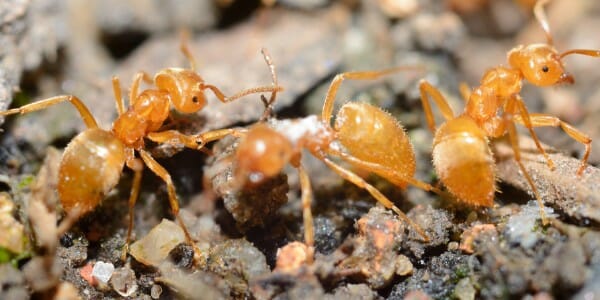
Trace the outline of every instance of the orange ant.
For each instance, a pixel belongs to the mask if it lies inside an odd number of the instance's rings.
[[[309,249],[308,261],[312,262],[313,258],[314,232],[311,208],[312,192],[309,177],[301,161],[302,151],[306,150],[340,176],[361,188],[366,190],[380,203],[397,214],[414,229],[426,241],[430,240],[424,230],[412,221],[381,192],[358,175],[331,160],[329,156],[335,156],[362,170],[375,173],[402,188],[410,184],[427,191],[432,191],[442,194],[440,190],[414,178],[415,168],[415,158],[412,146],[404,129],[393,117],[379,108],[366,103],[349,102],[343,105],[336,116],[334,125],[332,126],[333,107],[338,88],[345,79],[358,80],[374,80],[386,75],[404,70],[419,69],[410,67],[398,67],[380,71],[349,72],[338,74],[331,83],[325,99],[321,117],[313,115],[302,118],[281,120],[269,117],[271,105],[275,99],[275,90],[269,101],[263,100],[267,108],[263,122],[259,122],[248,129],[234,131],[241,138],[234,156],[236,164],[230,188],[235,189],[260,183],[264,180],[280,173],[288,163],[298,170],[301,190],[305,242]]]
[[[113,76],[112,81],[118,116],[114,122],[110,131],[101,129],[85,104],[77,96],[68,95],[56,96],[25,105],[21,107],[0,112],[0,116],[23,114],[44,109],[53,105],[67,101],[77,109],[87,128],[72,139],[64,151],[60,164],[57,190],[61,203],[67,214],[75,213],[82,215],[94,209],[118,182],[125,165],[135,172],[129,200],[129,223],[126,242],[123,255],[127,253],[133,226],[133,209],[140,190],[142,172],[145,165],[166,183],[171,210],[184,232],[188,242],[199,252],[179,215],[179,205],[173,182],[169,174],[145,149],[145,138],[158,143],[176,143],[192,148],[201,149],[211,134],[185,135],[173,130],[159,131],[169,116],[171,104],[177,111],[184,113],[194,113],[199,111],[208,103],[204,92],[208,89],[223,103],[229,102],[249,94],[282,91],[280,86],[264,86],[244,90],[230,97],[225,96],[218,88],[205,82],[195,71],[195,61],[186,44],[186,36],[183,36],[180,49],[189,61],[191,65],[190,69],[176,68],[167,68],[160,71],[152,79],[146,72],[139,72],[135,75],[129,95],[130,105],[126,111],[118,78]],[[148,89],[138,93],[141,79],[155,85],[156,89]],[[136,158],[135,151],[141,158]]]
[[[578,54],[596,57],[600,56],[600,50],[573,49],[560,54],[553,46],[549,26],[542,6],[549,1],[541,0],[535,4],[534,13],[547,38],[547,43],[520,45],[509,51],[507,55],[509,67],[496,67],[487,71],[483,76],[479,86],[470,91],[466,85],[461,85],[460,91],[466,103],[464,112],[456,117],[441,93],[424,79],[420,83],[421,99],[429,128],[435,135],[433,143],[433,163],[441,181],[451,193],[460,200],[469,204],[489,207],[493,205],[495,186],[494,161],[488,143],[488,139],[501,137],[507,133],[518,165],[537,199],[543,224],[547,224],[542,200],[530,176],[521,162],[516,123],[523,125],[527,128],[539,151],[545,158],[549,167],[554,170],[555,165],[541,145],[533,128],[547,126],[560,127],[572,138],[585,146],[585,152],[576,174],[580,177],[585,169],[591,149],[591,138],[571,125],[552,115],[535,113],[530,114],[519,94],[524,79],[536,86],[547,86],[574,82],[574,78],[564,70],[562,59],[569,54]],[[432,97],[446,120],[436,131],[435,123],[428,95]]]

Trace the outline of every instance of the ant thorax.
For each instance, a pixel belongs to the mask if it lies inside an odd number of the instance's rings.
[[[278,120],[279,119],[273,119],[269,120],[269,126],[287,138],[295,148],[298,147],[302,148],[308,144],[315,145],[328,145],[334,138],[334,134],[331,128],[318,117],[315,115],[311,115],[303,118]]]

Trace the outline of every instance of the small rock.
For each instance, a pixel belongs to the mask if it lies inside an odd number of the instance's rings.
[[[113,264],[111,263],[107,263],[100,261],[95,263],[93,268],[91,274],[99,283],[103,284],[107,284],[111,277],[115,269]]]
[[[333,295],[326,295],[325,298],[327,300],[334,300],[338,299],[342,300],[373,300],[381,298],[376,292],[370,289],[368,285],[364,284],[347,284],[349,285],[339,287],[335,289]]]
[[[173,248],[186,241],[184,233],[180,226],[169,220],[163,219],[161,223],[153,228],[146,236],[132,244],[130,247],[130,254],[138,261],[146,265],[158,266],[166,259]]]
[[[396,261],[398,254],[394,251],[403,239],[404,224],[390,211],[380,207],[372,207],[368,213],[357,221],[358,235],[352,239],[353,249],[352,254],[340,262],[338,266],[339,271],[343,273],[350,274],[353,279],[362,282],[366,282],[373,288],[378,289],[384,287],[389,283],[396,271]]]
[[[116,269],[112,275],[110,283],[114,290],[120,295],[124,297],[128,297],[132,295],[137,291],[138,287],[136,280],[135,272],[127,264],[125,267]]]
[[[260,276],[270,273],[265,256],[251,243],[243,239],[233,239],[218,244],[211,248],[207,260],[208,264],[207,266],[208,270],[226,279],[225,281],[230,288],[233,295],[242,296],[249,296],[249,282]]]
[[[402,255],[398,255],[397,259],[396,260],[396,274],[400,276],[404,276],[411,275],[413,272],[413,265],[410,260],[406,256]]]
[[[299,242],[291,242],[278,250],[275,271],[286,273],[294,273],[298,271],[302,266],[306,265],[310,249],[303,243]]]
[[[161,286],[156,284],[153,284],[151,288],[151,295],[152,299],[159,299],[163,291]]]
[[[455,298],[459,300],[471,300],[475,299],[476,291],[469,277],[465,278],[462,278],[457,284],[454,290],[453,294],[453,298]]]

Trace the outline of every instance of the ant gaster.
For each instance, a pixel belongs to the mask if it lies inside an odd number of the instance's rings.
[[[496,189],[494,161],[487,139],[501,137],[507,133],[512,147],[517,164],[531,187],[540,208],[542,223],[547,224],[541,197],[531,177],[522,164],[518,142],[516,123],[523,125],[527,128],[539,151],[545,158],[549,167],[554,170],[555,165],[539,142],[533,128],[547,126],[560,127],[572,138],[585,146],[585,152],[576,173],[579,177],[584,172],[591,149],[591,138],[574,127],[554,116],[546,114],[530,114],[519,94],[524,80],[536,86],[547,86],[574,82],[573,77],[565,71],[562,60],[566,55],[577,54],[600,57],[600,51],[594,50],[575,49],[560,53],[552,46],[552,39],[543,7],[548,1],[537,1],[534,11],[536,18],[545,32],[547,43],[520,45],[509,51],[507,56],[509,67],[498,66],[487,71],[483,76],[479,86],[470,91],[465,85],[461,85],[461,93],[466,102],[465,110],[461,115],[456,116],[440,92],[424,79],[420,82],[421,99],[429,128],[435,135],[433,143],[433,163],[442,183],[459,200],[473,205],[492,206]],[[446,122],[436,129],[435,123],[428,96],[432,98],[439,108]]]
[[[56,96],[25,105],[21,107],[0,112],[0,117],[18,113],[23,114],[44,109],[50,106],[67,101],[77,109],[87,128],[72,139],[64,151],[60,164],[57,190],[62,206],[68,214],[82,215],[94,209],[118,182],[125,165],[134,171],[134,178],[129,200],[129,223],[126,244],[123,254],[126,254],[131,236],[133,224],[133,209],[140,190],[142,170],[145,165],[166,183],[171,210],[184,232],[188,242],[199,252],[179,215],[179,205],[174,185],[169,174],[144,148],[145,138],[158,143],[180,143],[187,147],[199,149],[203,147],[206,141],[203,134],[188,136],[173,130],[159,131],[169,116],[171,105],[178,111],[184,113],[196,113],[208,103],[204,92],[208,89],[222,102],[229,102],[248,94],[281,91],[280,86],[264,86],[244,90],[230,97],[226,97],[218,88],[205,82],[195,71],[195,60],[186,45],[185,35],[181,44],[181,50],[191,64],[191,69],[175,68],[167,68],[160,71],[152,78],[146,73],[140,72],[135,75],[129,95],[130,104],[126,111],[118,78],[114,76],[112,80],[118,115],[110,131],[101,129],[84,103],[77,96],[68,95]],[[142,80],[154,85],[155,89],[147,89],[138,94],[139,86]],[[135,158],[136,151],[140,158]]]
[[[341,107],[332,126],[333,107],[338,88],[345,79],[358,80],[373,80],[398,71],[414,69],[410,67],[399,67],[380,71],[348,72],[339,74],[333,79],[326,96],[321,116],[312,115],[303,118],[281,120],[269,118],[270,106],[276,97],[273,92],[270,101],[263,100],[267,107],[263,122],[259,122],[243,132],[237,132],[242,137],[237,147],[234,159],[236,163],[231,188],[236,189],[257,184],[268,178],[280,173],[288,163],[298,170],[301,190],[305,242],[309,249],[308,261],[312,263],[314,252],[314,232],[311,208],[312,191],[308,174],[301,162],[302,151],[306,150],[340,176],[361,188],[365,189],[380,203],[397,214],[415,230],[425,241],[429,240],[424,230],[410,219],[384,195],[376,188],[356,174],[333,161],[330,157],[337,157],[364,171],[371,172],[383,177],[403,189],[409,184],[428,191],[432,191],[442,194],[440,190],[414,178],[415,168],[415,158],[412,146],[404,129],[393,117],[379,108],[366,103],[348,102]]]

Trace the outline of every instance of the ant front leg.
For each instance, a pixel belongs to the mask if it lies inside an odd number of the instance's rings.
[[[577,175],[581,176],[587,165],[587,161],[591,152],[591,147],[592,139],[586,134],[578,130],[578,129],[554,116],[546,114],[529,114],[530,122],[531,127],[546,127],[544,126],[558,127],[560,126],[571,138],[578,142],[583,144],[585,148],[585,152],[581,162],[580,166],[577,171]],[[515,116],[515,121],[524,125],[525,121],[518,116]]]
[[[376,200],[387,208],[392,210],[402,219],[407,223],[422,237],[424,241],[428,242],[430,240],[426,233],[419,225],[415,223],[403,212],[397,207],[384,195],[377,189],[368,183],[363,179],[359,176],[352,172],[336,164],[326,157],[321,159],[325,164],[344,179],[349,181],[359,187],[368,191]]]
[[[519,111],[521,115],[515,115],[514,118],[515,121],[520,123],[525,126],[528,130],[539,152],[543,155],[547,162],[548,166],[551,170],[555,170],[555,164],[546,152],[544,148],[542,147],[540,142],[533,128],[531,117],[523,101],[518,97],[513,101]]]
[[[468,103],[469,100],[471,95],[471,90],[469,86],[465,82],[461,82],[459,85],[459,91],[463,100],[465,104]]]
[[[450,120],[454,118],[454,112],[438,89],[425,80],[421,80],[419,86],[421,98],[422,103],[428,125],[431,132],[435,134],[435,120],[429,100],[428,95],[432,97],[435,102],[446,120]]]
[[[170,174],[157,162],[154,159],[149,153],[142,149],[137,151],[139,151],[141,157],[145,164],[149,168],[167,184],[167,188],[170,206],[173,214],[179,223],[181,228],[183,231],[187,241],[193,248],[195,253],[195,259],[197,260],[201,252],[200,250],[193,240],[187,228],[184,223],[179,214],[179,205],[174,185],[171,178]]]
[[[337,92],[343,81],[347,79],[352,80],[375,80],[381,77],[398,72],[408,70],[421,70],[421,68],[416,66],[403,66],[377,71],[367,71],[345,72],[336,75],[332,81],[327,92],[322,111],[321,119],[329,124],[333,112],[334,104]]]
[[[221,139],[229,135],[240,137],[244,135],[248,130],[241,128],[229,128],[227,129],[222,129],[210,131],[195,135],[186,135],[174,130],[170,130],[159,132],[153,132],[146,134],[148,139],[157,143],[168,143],[174,145],[182,145],[190,149],[201,150],[207,143]]]
[[[143,79],[147,84],[152,84],[153,80],[151,76],[147,73],[143,71],[140,71],[135,74],[130,91],[129,100],[129,105],[132,106],[137,98],[140,83]]]
[[[540,210],[540,215],[543,225],[547,225],[548,221],[545,214],[544,205],[543,201],[531,177],[528,172],[525,168],[521,161],[520,150],[519,146],[518,135],[514,121],[511,114],[504,112],[503,118],[506,128],[508,132],[509,138],[513,151],[515,160],[524,176],[531,188],[534,194],[539,206]]]
[[[45,99],[19,107],[20,108],[11,109],[4,111],[0,111],[0,116],[10,115],[19,113],[20,114],[24,114],[36,111],[45,109],[56,104],[66,101],[70,102],[78,111],[82,119],[88,128],[98,128],[97,122],[89,110],[81,100],[75,96],[69,95],[64,95],[62,96],[57,96]]]
[[[122,97],[122,93],[119,79],[117,76],[113,76],[112,79],[112,83],[113,91],[116,103],[117,111],[119,116],[123,114],[125,111],[125,107],[124,102]]]

